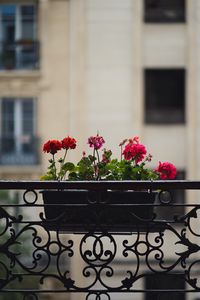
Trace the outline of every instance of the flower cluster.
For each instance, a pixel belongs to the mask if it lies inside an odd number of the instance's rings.
[[[158,167],[153,170],[149,168],[146,168],[146,164],[152,160],[152,155],[147,153],[146,147],[142,144],[141,144],[138,136],[128,139],[123,140],[119,145],[121,149],[121,159],[119,160],[112,157],[112,151],[105,148],[102,148],[105,143],[104,138],[98,134],[95,136],[90,136],[87,143],[91,149],[93,147],[93,153],[88,155],[87,156],[84,150],[81,160],[76,165],[71,162],[65,162],[68,150],[75,149],[78,142],[72,137],[68,136],[62,140],[50,140],[43,145],[43,151],[52,155],[52,158],[49,160],[50,164],[48,168],[48,172],[41,178],[44,180],[62,180],[66,179],[71,180],[141,180],[172,179],[176,178],[176,168],[172,163],[166,162],[159,162]],[[63,157],[59,158],[55,161],[55,154],[61,150],[65,151]],[[57,167],[59,163],[61,167]],[[102,152],[100,154],[100,148]]]
[[[88,138],[88,143],[90,147],[94,148],[94,150],[99,150],[105,142],[102,136],[98,136],[100,135],[98,133],[97,136],[92,136]]]
[[[136,162],[137,163],[138,163],[143,160],[147,153],[147,151],[144,145],[141,144],[140,145],[138,139],[137,141],[133,140],[130,139],[128,144],[126,145],[122,154],[124,155],[124,159],[127,160],[132,160],[134,158]]]
[[[44,144],[43,147],[43,151],[49,153],[51,153],[53,155],[57,153],[58,151],[62,149],[62,143],[60,141],[56,140],[50,140]]]
[[[164,163],[159,162],[159,165],[157,169],[156,167],[156,172],[158,172],[160,176],[160,178],[165,180],[166,179],[174,179],[176,176],[176,167],[172,164],[168,162],[164,162]]]
[[[62,180],[65,176],[68,170],[66,166],[70,165],[67,163],[66,165],[65,161],[68,149],[75,149],[77,141],[73,138],[68,136],[61,140],[62,141],[56,140],[50,140],[46,142],[43,146],[43,152],[50,153],[52,154],[52,159],[49,160],[50,165],[49,165],[47,174],[41,177],[41,179],[48,180]],[[65,150],[64,157],[59,159],[58,161],[60,164],[60,171],[58,171],[56,164],[55,158],[55,154],[62,149],[63,149]]]
[[[50,140],[43,145],[43,151],[49,153],[53,154],[52,155],[56,154],[59,150],[64,149],[68,150],[71,149],[75,149],[76,147],[76,141],[75,139],[68,136],[61,141],[57,140]]]

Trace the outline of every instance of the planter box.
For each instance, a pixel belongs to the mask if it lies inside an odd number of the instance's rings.
[[[65,232],[80,233],[84,233],[89,231],[98,232],[102,232],[106,231],[114,233],[129,233],[137,231],[146,231],[153,218],[153,206],[156,196],[156,192],[134,191],[110,191],[72,190],[55,191],[55,190],[40,191],[43,196],[45,216],[44,226],[49,230],[57,230]]]

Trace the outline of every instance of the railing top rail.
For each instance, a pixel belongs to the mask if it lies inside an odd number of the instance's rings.
[[[7,189],[18,189],[16,190],[24,189],[29,190],[36,189],[34,190],[47,189],[51,190],[60,189],[89,189],[100,190],[113,189],[120,190],[118,189],[125,190],[144,190],[148,189],[152,190],[156,190],[160,189],[165,190],[173,190],[178,189],[182,190],[186,189],[191,190],[200,190],[200,181],[177,180],[173,180],[141,181],[37,181],[23,180],[19,181],[9,180],[0,180],[0,190]]]

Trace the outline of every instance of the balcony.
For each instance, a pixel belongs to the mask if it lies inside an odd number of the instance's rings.
[[[32,181],[0,181],[0,268],[0,295],[6,296],[10,295],[11,299],[46,299],[57,293],[61,297],[67,298],[70,293],[81,294],[81,299],[98,300],[133,299],[136,295],[138,299],[166,299],[166,295],[170,295],[170,299],[185,299],[190,292],[197,300],[200,289],[199,253],[200,249],[199,217],[200,203],[198,198],[200,187],[200,181],[119,181],[67,182],[46,181],[42,182]],[[157,200],[153,203],[132,204],[130,212],[126,208],[126,202],[121,209],[121,215],[127,214],[122,220],[133,220],[134,230],[126,230],[126,232],[112,232],[111,227],[107,229],[106,224],[101,218],[103,213],[110,209],[118,207],[118,203],[110,202],[109,194],[113,191],[130,192],[147,191],[148,195],[157,190]],[[73,217],[70,213],[71,207],[75,208],[75,214],[86,209],[91,212],[81,219],[83,232],[76,232],[76,228],[72,227],[70,233],[59,229],[64,219],[72,225]],[[176,190],[186,190],[193,193],[193,201],[189,201],[185,204],[180,203],[174,204],[171,197]],[[134,206],[146,211],[149,207],[153,207],[153,215],[143,219],[132,212]],[[40,192],[46,190],[54,192],[55,203],[44,203]],[[73,194],[78,191],[89,193],[85,204],[74,201]],[[56,194],[66,190],[71,191],[73,197],[68,201],[60,202]],[[60,207],[60,215],[53,219],[48,219],[45,210],[48,206],[53,211]],[[91,220],[98,225],[98,233],[90,228]],[[114,212],[110,216],[109,227],[115,219]],[[177,208],[183,206],[184,210],[177,212]],[[56,225],[56,229],[52,228],[52,224]],[[138,218],[138,223],[134,221]],[[144,298],[140,294],[144,294]]]
[[[38,151],[39,147],[39,138],[34,136],[24,135],[23,136],[15,137],[1,137],[0,140],[0,165],[21,165],[37,165],[39,162],[39,155]]]
[[[39,68],[39,42],[30,40],[20,40],[13,43],[0,43],[0,70],[34,70]]]

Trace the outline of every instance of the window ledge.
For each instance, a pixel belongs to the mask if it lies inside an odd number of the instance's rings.
[[[41,174],[42,170],[42,166],[40,165],[4,165],[2,166],[1,164],[0,171],[0,176],[3,175],[13,175],[30,174]]]
[[[30,78],[34,78],[32,77],[36,78],[41,76],[41,74],[40,70],[8,70],[10,71],[6,70],[1,70],[0,73],[0,78],[17,78],[15,77],[19,78],[22,77],[20,78],[25,78],[29,77]]]

